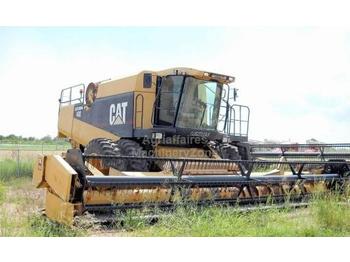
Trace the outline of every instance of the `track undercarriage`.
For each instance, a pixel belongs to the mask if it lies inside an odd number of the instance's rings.
[[[33,182],[37,187],[46,188],[46,214],[49,218],[65,224],[73,224],[74,216],[81,215],[85,212],[105,212],[113,213],[115,209],[143,208],[165,208],[175,206],[179,203],[189,203],[198,205],[219,204],[250,205],[281,202],[298,202],[306,200],[314,194],[320,194],[334,190],[343,190],[348,183],[349,165],[345,158],[332,159],[332,161],[303,159],[289,160],[284,159],[280,160],[257,159],[249,160],[237,160],[194,158],[178,158],[127,156],[122,156],[118,153],[104,154],[93,154],[83,153],[77,149],[70,149],[64,157],[55,155],[39,157],[34,170]],[[142,163],[148,166],[156,164],[169,167],[159,171],[129,171],[117,170],[115,166],[126,166],[130,163]]]

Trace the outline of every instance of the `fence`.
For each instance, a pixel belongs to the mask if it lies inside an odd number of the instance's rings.
[[[2,177],[6,174],[13,173],[18,176],[19,176],[32,171],[30,171],[35,159],[36,159],[39,154],[60,154],[70,148],[70,144],[64,141],[52,142],[25,142],[8,141],[0,140],[0,177]]]

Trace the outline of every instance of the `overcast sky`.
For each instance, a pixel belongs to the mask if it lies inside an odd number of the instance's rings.
[[[303,142],[307,139],[314,138],[326,142],[350,142],[350,29],[328,28],[280,28],[261,27],[239,28],[176,28],[172,27],[154,28],[141,27],[136,28],[0,28],[0,82],[1,86],[0,113],[0,134],[5,135],[12,134],[41,137],[48,134],[54,137],[57,133],[58,100],[61,89],[75,84],[131,75],[145,69],[156,70],[180,66],[191,67],[236,76],[235,87],[239,89],[238,103],[249,105],[251,109],[250,138],[260,140],[265,138]]]

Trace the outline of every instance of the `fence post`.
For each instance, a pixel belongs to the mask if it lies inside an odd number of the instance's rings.
[[[19,153],[20,155],[20,148],[18,143],[17,146],[17,177],[21,176],[20,175],[20,158]]]

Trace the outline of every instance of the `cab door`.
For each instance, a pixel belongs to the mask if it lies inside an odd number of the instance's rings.
[[[154,120],[154,126],[174,126],[174,122],[176,117],[179,102],[181,98],[181,94],[183,85],[184,76],[167,76],[162,78],[160,86],[157,91],[157,98],[155,102],[155,106],[154,111],[155,109]]]

